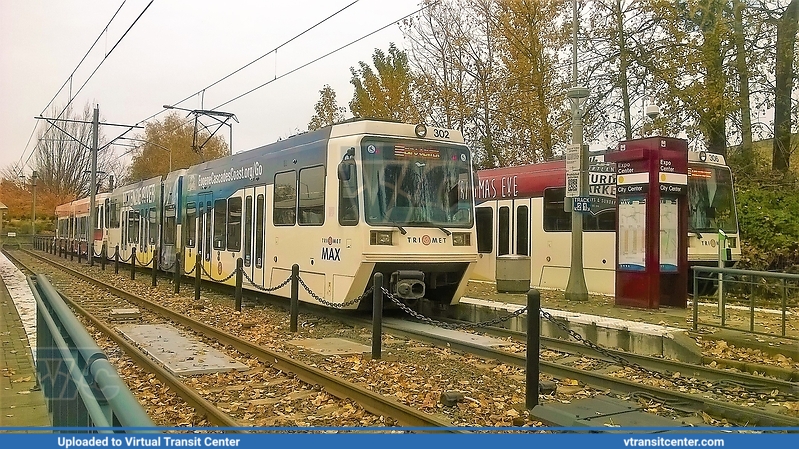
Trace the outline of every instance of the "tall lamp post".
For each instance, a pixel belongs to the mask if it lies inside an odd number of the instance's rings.
[[[584,198],[588,197],[588,159],[587,148],[583,146],[583,138],[582,105],[590,94],[588,87],[578,86],[577,67],[577,1],[573,0],[573,49],[572,68],[573,86],[567,92],[571,108],[572,132],[572,146],[576,147],[579,163],[577,191],[579,197]],[[588,301],[588,292],[584,273],[583,260],[583,213],[575,210],[572,202],[566,201],[571,208],[572,222],[571,266],[564,299],[575,301]],[[567,170],[567,192],[570,174]]]

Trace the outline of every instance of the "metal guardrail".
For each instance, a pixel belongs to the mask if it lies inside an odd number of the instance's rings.
[[[741,331],[762,335],[782,337],[799,341],[799,336],[787,335],[786,326],[789,318],[788,306],[799,307],[799,274],[746,270],[729,268],[693,266],[693,291],[698,292],[699,281],[710,281],[718,284],[714,299],[718,299],[718,313],[721,323],[699,322],[698,310],[699,294],[693,297],[693,330],[697,330],[700,324],[708,326]],[[759,308],[779,310],[780,314],[780,333],[766,332],[756,329],[755,315]],[[729,309],[731,305],[748,306],[748,329],[743,329],[731,326],[728,322]]]
[[[79,320],[74,316],[69,308],[44,275],[37,275],[35,280],[29,277],[29,283],[37,304],[37,334],[36,365],[37,377],[42,388],[52,417],[53,427],[97,427],[97,433],[125,432],[118,427],[135,428],[153,428],[154,424]]]

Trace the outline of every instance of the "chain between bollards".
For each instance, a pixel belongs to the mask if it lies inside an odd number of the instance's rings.
[[[292,264],[291,281],[291,291],[290,314],[290,332],[297,332],[298,323],[298,312],[299,274],[299,264]]]
[[[382,356],[382,320],[383,298],[383,274],[378,272],[374,274],[373,283],[373,319],[372,342],[372,360],[379,360]]]
[[[539,396],[540,346],[540,292],[535,289],[530,289],[527,294],[527,345],[526,368],[526,407],[528,410],[533,408],[539,404]]]

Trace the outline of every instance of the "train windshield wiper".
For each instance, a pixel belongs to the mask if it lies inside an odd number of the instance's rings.
[[[420,224],[422,224],[428,226],[437,228],[443,232],[448,236],[450,236],[451,232],[442,226],[431,222],[424,222]]]
[[[393,221],[390,222],[390,223],[399,229],[402,235],[406,235],[407,233],[407,232],[404,227]]]

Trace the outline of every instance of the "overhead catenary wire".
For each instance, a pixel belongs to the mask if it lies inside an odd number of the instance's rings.
[[[137,24],[140,19],[149,8],[155,0],[150,0],[149,2],[136,18],[112,47],[111,50],[106,53],[103,58],[98,64],[89,76],[84,82],[81,86],[71,97],[67,103],[62,111],[58,115],[56,119],[61,117],[67,110],[70,105],[74,99],[81,92],[103,64],[135,25]],[[23,165],[27,165],[34,153],[32,150],[28,156],[28,157]],[[26,146],[26,151],[32,137],[36,127],[35,126]],[[24,156],[25,152],[24,151],[19,161],[21,161]],[[108,26],[107,24],[105,29],[104,27],[104,33]],[[74,76],[74,70],[73,73],[70,77]],[[96,40],[92,47],[96,44]],[[59,91],[63,89],[63,86]],[[59,94],[57,92],[56,96]],[[52,102],[54,99],[50,101]]]
[[[428,4],[412,12],[390,22],[354,40],[291,70],[281,75],[276,75],[270,80],[211,109],[215,109],[221,107],[241,98],[275,81],[279,80],[321,60],[371,36],[395,24],[431,7],[440,2],[436,1]],[[358,1],[358,0],[348,5],[274,48],[264,55],[249,63],[210,85],[198,91],[178,102],[175,105],[187,100],[203,92],[207,89],[213,86],[273,52],[311,30],[320,24],[338,14]],[[143,123],[156,117],[168,109],[164,109],[148,117],[137,122],[137,124]],[[187,124],[192,120],[187,120],[182,122],[174,129],[166,131],[167,133]],[[109,143],[114,141],[125,134],[125,133],[110,140]]]
[[[62,91],[70,82],[77,71],[83,63],[102,36],[106,33],[109,27],[120,11],[126,2],[125,0],[122,3],[99,34],[95,40],[62,85],[57,91],[53,97],[43,109],[40,115],[44,115],[47,109],[55,100]],[[37,127],[35,124],[27,141],[25,147],[26,150],[32,139]],[[24,150],[18,162],[20,164],[25,154]],[[63,114],[63,110],[59,116]]]

